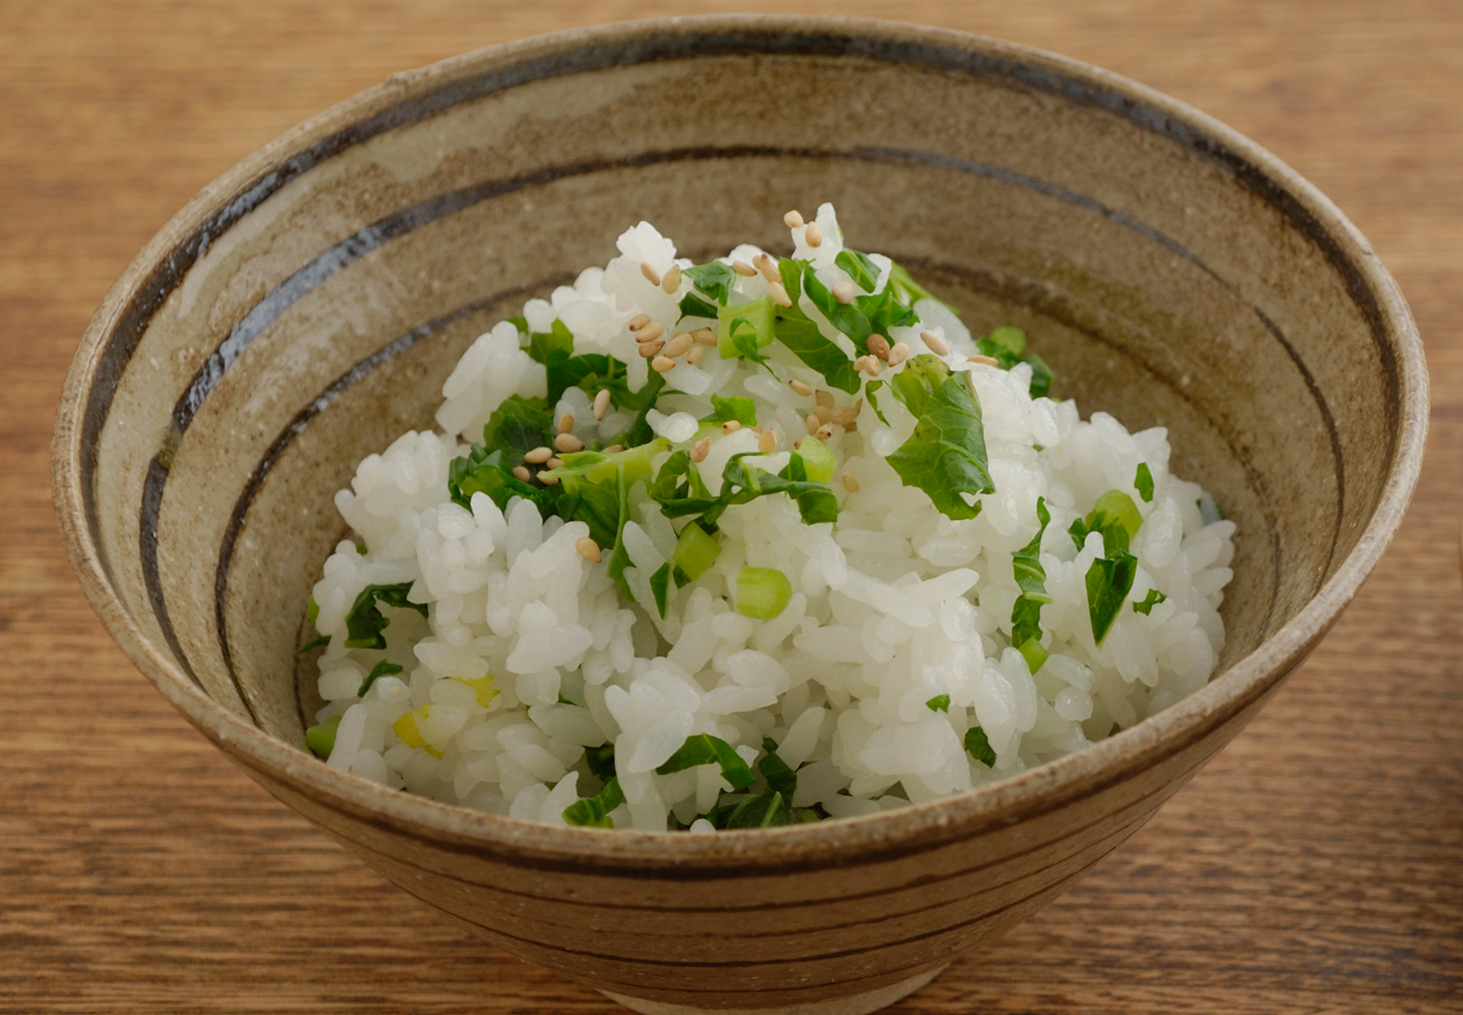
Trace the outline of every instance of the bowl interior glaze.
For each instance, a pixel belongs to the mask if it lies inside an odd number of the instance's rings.
[[[982,836],[1023,821],[1033,837],[1009,856],[1072,833],[1070,808],[1097,808],[1065,864],[1035,871],[1019,901],[933,918],[943,936],[923,952],[873,929],[862,979],[830,957],[798,981],[768,973],[762,1009],[876,990],[932,967],[1046,902],[1127,835],[1237,729],[1328,628],[1392,536],[1415,480],[1427,414],[1422,352],[1402,298],[1361,237],[1319,193],[1255,145],[1181,104],[1100,70],[990,40],[893,24],[793,18],[712,18],[611,26],[495,48],[394,78],[276,140],[209,187],[146,248],[106,300],[78,354],[57,421],[57,494],[73,562],[112,632],[171,700],[277,795],[309,814],[399,883],[492,934],[503,925],[498,902],[416,884],[414,871],[462,877],[447,854],[487,864],[570,863],[616,871],[698,871],[698,878],[808,874],[868,854],[892,864],[888,892],[915,891],[898,873],[923,846],[980,852]],[[1175,473],[1211,489],[1239,527],[1220,675],[1199,695],[1078,757],[1064,759],[1002,787],[877,818],[714,843],[533,828],[391,793],[313,762],[299,745],[316,706],[312,664],[296,660],[309,588],[344,528],[331,503],[360,460],[411,427],[429,427],[442,381],[469,342],[503,317],[614,254],[615,236],[645,218],[699,261],[748,239],[785,249],[784,211],[834,201],[852,245],[893,255],[982,332],[1002,322],[1021,325],[1085,414],[1107,410],[1131,428],[1169,427]],[[635,997],[725,1009],[733,996],[654,986],[650,973],[566,957],[544,927],[494,937],[520,953]],[[810,877],[803,898],[846,892],[846,877]],[[671,905],[675,891],[645,888],[641,906]],[[705,972],[685,947],[684,977]],[[805,940],[828,933],[810,918]]]

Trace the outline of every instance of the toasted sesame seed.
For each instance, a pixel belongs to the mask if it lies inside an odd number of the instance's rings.
[[[609,389],[602,389],[595,397],[593,404],[593,411],[596,421],[602,421],[610,408],[611,400],[611,395]]]
[[[832,412],[829,421],[837,425],[844,426],[856,419],[859,411],[857,407],[845,407]]]
[[[533,464],[541,464],[547,461],[552,455],[552,450],[546,446],[540,446],[524,454],[523,461]]]
[[[820,405],[813,414],[818,420],[820,424],[832,422],[833,410],[829,407]]]
[[[660,373],[664,373],[674,368],[676,364],[675,361],[663,355],[657,355],[651,362],[652,368]]]
[[[788,382],[790,388],[796,393],[803,396],[808,396],[812,394],[812,388],[801,380],[793,379]]]
[[[801,445],[803,442],[803,438],[799,438],[793,442],[793,447],[795,450],[800,449]]]
[[[967,362],[991,366],[999,366],[999,361],[992,357],[978,354],[967,357]]]
[[[710,437],[703,438],[694,445],[690,453],[691,460],[698,463],[705,460],[709,453],[710,445]]]
[[[558,478],[549,474],[540,473],[538,478],[541,483],[549,486],[556,485],[560,482]]]
[[[858,428],[857,424],[857,420],[853,420],[843,426],[846,433],[856,433]]]
[[[641,343],[638,348],[639,355],[643,358],[650,359],[657,356],[666,343],[662,340],[657,339],[653,341]]]
[[[732,264],[733,270],[739,275],[746,277],[754,277],[757,273],[756,269],[746,262],[740,259],[735,259]]]
[[[821,422],[815,414],[806,416],[805,423],[808,434],[812,435],[816,433]]]
[[[792,301],[784,286],[779,282],[770,282],[768,286],[770,297],[775,304],[786,309],[792,307]]]
[[[674,335],[665,348],[665,355],[671,358],[676,358],[685,354],[694,344],[694,340],[689,333],[681,332]]]
[[[681,269],[679,265],[672,265],[661,280],[660,285],[663,291],[669,294],[674,294],[678,288],[681,276]]]
[[[638,331],[643,328],[651,322],[651,317],[642,313],[633,316],[628,325],[631,331]]]
[[[939,335],[931,331],[922,331],[920,336],[922,340],[929,349],[938,355],[943,356],[948,354],[950,350],[947,342]]]
[[[889,350],[888,361],[891,367],[898,365],[908,358],[910,351],[908,345],[900,341]]]
[[[832,294],[839,304],[850,304],[856,295],[856,290],[853,284],[848,282],[842,282],[834,285],[832,289]]]
[[[615,444],[604,449],[604,454],[614,454],[622,452],[625,450],[624,446],[620,444]]]
[[[787,212],[784,216],[783,221],[790,228],[797,228],[804,225],[804,220],[801,214],[795,209]]]
[[[661,276],[648,261],[642,261],[641,266],[642,275],[653,285],[658,286],[663,282]]]
[[[558,457],[553,457],[548,460],[547,465],[550,469],[555,469],[562,468],[564,463]]]
[[[761,253],[754,258],[753,264],[761,272],[769,283],[779,283],[781,279],[777,261],[766,253]]]
[[[518,465],[512,470],[512,474],[521,482],[527,483],[531,481],[532,476],[529,470],[524,465]]]
[[[882,371],[882,366],[881,362],[877,357],[870,355],[865,358],[865,372],[871,377],[878,378]]]
[[[842,485],[851,493],[856,493],[859,489],[859,484],[853,475],[849,471],[844,471],[841,476]]]
[[[560,416],[557,422],[557,432],[561,434],[571,432],[574,426],[575,418],[572,413],[566,412]]]
[[[651,322],[637,332],[636,337],[637,342],[642,343],[651,342],[661,337],[664,333],[664,327],[658,322]]]
[[[688,364],[695,364],[706,350],[706,347],[698,344],[693,346],[686,354],[686,360]]]
[[[869,336],[867,343],[868,351],[881,360],[888,360],[890,349],[890,345],[887,339],[882,335],[874,334]]]
[[[741,428],[740,422],[734,419],[724,422],[721,426],[721,430],[724,435],[728,435],[735,432]]]
[[[830,424],[823,424],[817,430],[814,435],[819,439],[826,442],[831,439],[834,433],[834,427]]]
[[[691,333],[694,339],[703,346],[713,346],[717,345],[717,333],[708,328],[701,328]]]
[[[821,246],[823,238],[821,230],[817,223],[813,222],[808,224],[806,229],[804,238],[808,246],[815,248]]]
[[[820,389],[814,395],[816,404],[821,407],[831,408],[834,404],[834,398],[831,392]]]
[[[554,446],[558,451],[568,453],[577,452],[583,450],[585,446],[584,442],[572,433],[561,433],[554,438]]]
[[[763,430],[758,440],[758,448],[761,453],[766,454],[771,454],[776,448],[779,442],[777,432],[769,428]]]
[[[576,541],[575,548],[579,556],[592,563],[600,563],[602,559],[601,549],[593,538],[589,536],[583,536]]]

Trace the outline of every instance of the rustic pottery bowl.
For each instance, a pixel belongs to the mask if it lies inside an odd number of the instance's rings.
[[[1426,422],[1426,376],[1419,340],[1399,292],[1362,237],[1322,194],[1253,143],[1177,101],[1092,67],[988,39],[890,23],[771,17],[716,17],[612,26],[517,42],[400,75],[285,134],[213,182],[146,247],[106,298],[75,356],[55,435],[55,491],[72,563],[111,633],[170,701],[271,793],[321,826],[385,877],[516,954],[593,985],[638,1011],[870,1012],[919,987],[949,962],[1050,903],[1138,827],[1242,727],[1334,622],[1395,532],[1417,475]],[[832,200],[860,247],[889,252],[966,313],[974,330],[1009,321],[1027,328],[1082,411],[1110,410],[1132,427],[1169,426],[1176,472],[1216,492],[1239,531],[1221,671],[1201,692],[1092,748],[978,792],[874,816],[759,832],[696,836],[539,827],[420,799],[328,768],[303,749],[303,729],[317,705],[310,665],[297,663],[307,593],[343,527],[330,502],[360,459],[408,428],[429,426],[442,379],[473,337],[589,264],[606,262],[622,229],[649,218],[698,260],[749,236],[781,250],[783,211]]]

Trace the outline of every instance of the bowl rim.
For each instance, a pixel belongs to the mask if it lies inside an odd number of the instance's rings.
[[[1428,421],[1428,385],[1421,341],[1401,292],[1360,232],[1322,192],[1261,146],[1206,114],[1143,84],[1067,57],[984,36],[893,21],[801,15],[717,15],[626,22],[572,29],[489,47],[395,75],[301,123],[250,154],[209,184],[147,243],[111,288],[83,336],[65,382],[53,437],[53,493],[68,558],[97,614],[126,654],[190,722],[275,794],[304,793],[316,804],[389,832],[432,839],[439,847],[543,867],[666,876],[819,867],[835,862],[916,852],[1031,819],[1122,781],[1220,731],[1230,719],[1258,707],[1330,628],[1377,562],[1399,526],[1419,475]],[[1263,185],[1315,222],[1370,292],[1379,317],[1372,327],[1395,358],[1399,403],[1393,465],[1366,528],[1333,575],[1296,615],[1203,688],[1144,721],[1081,750],[985,787],[883,812],[809,825],[702,836],[673,832],[563,828],[515,820],[405,793],[328,767],[302,748],[266,733],[213,701],[132,620],[115,590],[88,520],[82,467],[84,420],[110,337],[159,270],[197,228],[277,175],[293,159],[354,125],[492,70],[562,59],[592,46],[678,41],[694,56],[696,38],[717,35],[833,39],[849,56],[875,57],[912,45],[977,56],[1031,75],[1070,83],[1069,98],[1102,104],[1103,99],[1197,138],[1253,186]]]

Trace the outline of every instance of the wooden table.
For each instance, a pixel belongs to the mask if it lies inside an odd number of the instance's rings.
[[[693,6],[636,0],[465,3],[458,0],[213,3],[157,0],[5,0],[0,5],[0,456],[0,964],[0,1012],[616,1012],[600,995],[492,950],[389,886],[256,787],[192,730],[132,668],[90,611],[62,555],[49,494],[49,435],[62,377],[89,316],[136,250],[199,188],[249,151],[308,115],[404,69],[478,47],[574,25],[688,11]],[[1117,1012],[1463,1012],[1463,626],[1458,562],[1463,459],[1463,2],[1104,0],[1090,3],[905,0],[900,17],[1010,38],[1105,66],[1177,95],[1254,137],[1319,185],[1367,234],[1409,298],[1428,348],[1434,408],[1427,462],[1409,517],[1387,556],[1330,637],[1243,736],[1081,886],[987,952],[968,957],[891,1013]],[[805,2],[791,9],[879,16],[891,9],[865,0]],[[777,10],[783,5],[701,3],[697,10]]]

